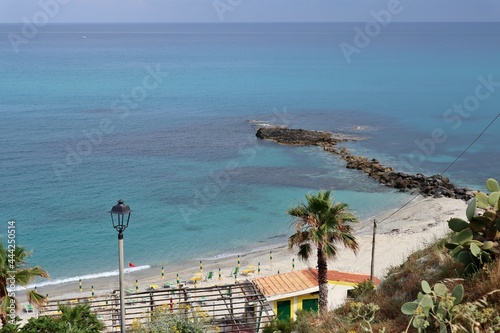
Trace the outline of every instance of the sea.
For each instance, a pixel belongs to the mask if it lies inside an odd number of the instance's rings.
[[[284,244],[293,231],[287,209],[304,201],[306,194],[331,189],[335,200],[347,203],[364,224],[378,213],[403,206],[413,195],[384,187],[358,171],[345,169],[345,162],[317,147],[281,146],[255,137],[258,127],[279,126],[338,132],[364,138],[360,141],[341,144],[355,154],[377,159],[382,163],[404,172],[446,175],[456,186],[484,190],[487,177],[500,178],[500,23],[385,23],[354,22],[346,23],[50,24],[30,30],[26,25],[0,24],[0,234],[5,247],[9,225],[15,225],[15,244],[33,252],[27,263],[44,267],[51,276],[50,284],[117,274],[117,235],[108,212],[122,198],[132,209],[129,227],[124,231],[125,264],[132,263],[138,269],[163,266],[167,271],[178,264],[235,256]]]

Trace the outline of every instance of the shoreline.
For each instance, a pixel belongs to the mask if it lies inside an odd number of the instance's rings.
[[[378,222],[375,255],[375,275],[383,280],[389,268],[402,263],[409,254],[440,237],[450,232],[446,222],[452,217],[465,218],[466,203],[461,200],[446,198],[434,198],[418,196],[413,202],[396,213],[394,209],[376,216]],[[240,273],[249,266],[255,266],[255,273],[251,276],[239,275],[239,281],[258,277],[257,269],[260,262],[261,276],[265,276],[292,271],[293,263],[296,270],[317,266],[314,256],[307,264],[296,257],[297,249],[289,250],[286,245],[280,244],[268,249],[248,252],[240,254]],[[340,246],[337,258],[329,263],[329,269],[356,273],[369,274],[371,262],[372,228],[373,218],[368,218],[354,226],[354,234],[359,244],[359,251],[356,255]],[[139,281],[139,290],[144,292],[150,283],[161,286],[165,283],[176,284],[177,273],[181,281],[186,281],[188,287],[195,287],[189,282],[189,278],[199,271],[199,260],[191,259],[178,266],[164,266],[164,280],[161,276],[161,266],[155,266],[125,274],[125,288],[135,289],[135,280]],[[91,296],[91,286],[95,287],[95,295],[107,294],[118,288],[118,276],[106,276],[82,281],[83,291],[79,291],[79,281],[38,287],[38,292],[43,295],[48,294],[50,299],[59,299],[85,297]],[[237,255],[203,261],[203,274],[213,271],[213,280],[201,282],[197,286],[235,283],[234,278],[229,275],[237,265]],[[19,291],[21,304],[26,304],[25,291]],[[219,280],[219,267],[221,271],[221,280]],[[270,251],[272,251],[272,264],[270,258]]]

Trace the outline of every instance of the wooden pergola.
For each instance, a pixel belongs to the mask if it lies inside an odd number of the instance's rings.
[[[262,328],[274,318],[274,313],[264,296],[251,281],[237,284],[196,288],[164,288],[142,292],[129,293],[125,296],[126,318],[126,324],[128,328],[135,321],[146,322],[153,312],[158,310],[185,315],[187,319],[196,315],[206,318],[206,332],[242,333],[261,332]],[[59,312],[58,304],[72,305],[88,303],[91,309],[105,325],[107,332],[120,332],[120,322],[119,293],[116,291],[105,295],[91,297],[67,299],[51,299],[40,311],[40,315],[57,316]]]

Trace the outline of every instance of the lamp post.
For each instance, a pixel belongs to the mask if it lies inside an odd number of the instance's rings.
[[[123,246],[123,231],[128,227],[131,211],[128,205],[125,205],[123,200],[120,199],[117,205],[113,206],[110,212],[111,217],[113,226],[118,232],[119,263],[119,277],[120,299],[120,325],[121,333],[125,333],[125,313],[124,290],[124,266],[123,259],[124,255]]]

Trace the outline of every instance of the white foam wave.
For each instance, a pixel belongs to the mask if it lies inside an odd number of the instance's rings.
[[[116,276],[120,275],[118,270],[113,270],[115,271],[104,272],[79,276],[72,277],[46,281],[31,284],[25,287],[19,287],[16,289],[21,290],[28,289],[32,289],[36,287],[41,287],[45,286],[62,284],[66,283],[75,282],[80,280],[87,280],[105,277]],[[141,270],[147,269],[151,267],[150,265],[141,265],[141,266],[125,268],[124,271],[125,274]]]
[[[255,125],[259,127],[275,127],[286,128],[287,126],[285,125],[275,124],[264,121],[258,120],[247,120],[247,122]]]

